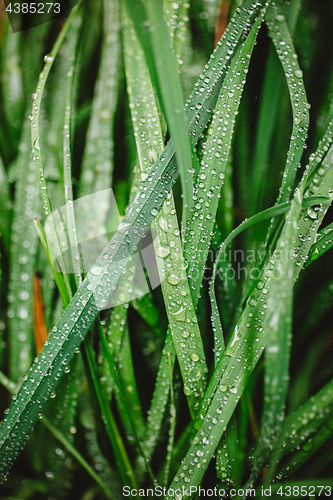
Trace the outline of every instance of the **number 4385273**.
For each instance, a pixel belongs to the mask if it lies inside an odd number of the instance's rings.
[[[296,485],[292,486],[286,486],[282,486],[277,490],[276,494],[282,497],[293,497],[291,498],[300,497],[313,497],[317,496],[318,497],[322,496],[331,498],[332,490],[331,486],[300,486]]]
[[[18,14],[20,13],[25,14],[29,13],[32,14],[38,13],[39,14],[44,14],[44,13],[48,14],[50,13],[59,14],[61,10],[61,6],[60,3],[47,2],[45,3],[29,3],[23,2],[25,3],[9,3],[7,7],[6,6],[6,11],[11,14],[13,13]]]

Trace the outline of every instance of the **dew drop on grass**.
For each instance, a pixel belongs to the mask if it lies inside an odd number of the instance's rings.
[[[190,396],[192,392],[191,388],[187,387],[189,386],[184,386],[184,393],[186,396]]]
[[[181,278],[174,274],[170,274],[167,279],[170,284],[173,285],[177,285],[181,280]]]
[[[318,206],[313,206],[315,207],[308,207],[307,212],[308,215],[310,219],[316,220],[318,218],[318,214],[319,210],[320,210]]]

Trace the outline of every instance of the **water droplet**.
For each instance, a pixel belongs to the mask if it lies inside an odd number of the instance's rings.
[[[156,249],[156,255],[161,258],[165,258],[169,255],[170,251],[170,249],[166,247],[158,246]],[[171,284],[173,284],[172,282]]]
[[[44,61],[45,63],[49,63],[49,64],[53,62],[54,58],[54,57],[49,54],[48,54],[44,56]]]
[[[97,276],[101,274],[103,270],[103,268],[95,265],[94,264],[91,268],[91,273]]]
[[[311,207],[308,207],[307,212],[308,216],[312,219],[314,220],[318,218],[319,206],[315,206]]]
[[[174,274],[170,274],[167,279],[170,284],[173,285],[177,285],[181,280],[182,279]]]
[[[192,389],[187,386],[184,386],[184,393],[187,397],[188,396],[190,395],[192,391],[190,390]]]

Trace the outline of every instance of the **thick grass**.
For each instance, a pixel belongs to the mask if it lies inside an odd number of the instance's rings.
[[[230,489],[255,488],[258,499],[271,485],[273,498],[280,498],[279,487],[292,486],[295,499],[300,487],[331,487],[333,427],[332,341],[333,270],[332,266],[333,126],[330,100],[333,64],[328,41],[333,5],[323,7],[304,0],[270,2],[193,0],[189,3],[104,0],[100,3],[82,0],[66,19],[12,34],[5,14],[1,18],[0,194],[1,270],[1,378],[4,415],[0,430],[1,495],[5,498],[123,498],[123,487],[184,489],[182,498],[196,498],[195,487]],[[149,228],[161,285],[140,297],[132,295],[143,285],[137,280],[138,250]],[[76,214],[74,201],[112,187],[122,220],[118,232],[118,214],[102,215],[96,195]],[[80,235],[84,225],[85,234],[105,234],[97,262],[86,267]],[[223,32],[223,36],[214,51],[214,34]],[[56,211],[63,205],[61,230]],[[39,353],[46,331],[50,336]]]

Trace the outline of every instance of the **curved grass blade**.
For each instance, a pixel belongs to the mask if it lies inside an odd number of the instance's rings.
[[[97,276],[90,273],[63,315],[58,324],[56,332],[50,337],[49,344],[43,350],[32,369],[29,379],[23,384],[16,400],[12,405],[0,428],[0,455],[1,459],[0,474],[4,477],[35,424],[38,414],[44,407],[50,395],[54,390],[67,364],[84,338],[99,311],[98,303],[105,304],[106,297],[115,288],[125,263],[142,236],[142,227],[149,225],[177,177],[177,171],[173,147],[169,143],[151,170],[148,178],[141,186],[123,221],[121,228],[96,263],[97,268],[101,268],[101,273]],[[241,9],[227,31],[224,40],[219,44],[201,77],[200,83],[203,90],[199,97],[195,91],[188,101],[187,110],[191,136],[196,143],[211,114],[216,102],[227,64],[247,26],[263,7],[259,2],[254,10]],[[51,53],[55,55],[75,14],[73,10]],[[43,196],[44,207],[49,214],[49,203],[46,192]],[[48,58],[43,77],[48,75],[52,61]],[[40,104],[42,88],[40,87],[35,101]],[[38,126],[34,133],[34,142],[38,137]],[[44,188],[43,172],[39,171],[41,175],[41,184]],[[224,45],[231,37],[231,45]],[[41,168],[40,157],[36,167]],[[39,106],[35,102],[34,113]],[[200,102],[199,111],[196,106]]]
[[[303,74],[299,66],[287,23],[278,5],[271,3],[268,8],[265,17],[271,38],[272,38],[276,51],[280,59],[286,78],[288,86],[293,115],[293,126],[288,154],[285,168],[277,202],[280,203],[288,200],[290,196],[290,188],[293,188],[294,183],[297,170],[304,148],[309,124],[309,106],[306,99],[306,95],[303,80],[302,78]]]
[[[274,47],[272,46],[269,52],[261,97],[260,107],[254,152],[254,157],[251,176],[252,182],[251,181],[250,214],[251,216],[261,207],[260,203],[261,191],[267,172],[269,155],[274,129],[276,125],[283,74],[281,70],[279,61]],[[300,6],[300,0],[293,0],[288,7],[287,23],[291,34],[294,32]]]
[[[254,454],[253,470],[249,482],[254,482],[274,443],[284,416],[285,405],[289,382],[289,366],[291,339],[293,294],[293,287],[294,279],[292,265],[292,259],[295,243],[297,224],[301,209],[302,191],[296,191],[292,205],[287,217],[282,233],[278,241],[275,253],[282,258],[275,261],[273,273],[279,273],[272,281],[268,294],[266,315],[262,326],[266,339],[265,362],[264,397],[264,406],[261,429],[258,444]]]
[[[133,440],[133,427],[135,437],[142,436],[144,429],[144,424],[138,392],[134,373],[130,341],[127,320],[128,300],[127,303],[119,305],[114,307],[110,324],[106,332],[106,337],[110,354],[112,358],[119,361],[118,366],[119,377],[123,393],[123,397],[119,398],[119,387],[114,387],[118,380],[114,380],[109,368],[108,359],[103,359],[103,374],[106,380],[105,387],[110,400],[114,388],[120,413],[126,433],[129,437],[129,440]],[[128,270],[125,276],[122,277],[119,288],[117,289],[118,295],[123,294],[124,298],[130,295],[129,289],[133,285],[132,274]],[[126,400],[128,409],[123,409],[123,400]],[[129,410],[131,418],[126,414]]]
[[[223,277],[226,273],[226,264],[225,255],[228,247],[235,238],[243,231],[251,227],[255,224],[287,212],[290,210],[291,202],[287,202],[278,204],[259,213],[244,221],[232,231],[221,245],[218,252],[214,265],[212,277],[209,290],[212,312],[212,324],[216,336],[219,340],[216,345],[216,354],[223,352],[224,346],[224,341],[220,341],[223,337],[222,327],[219,317],[219,310],[214,291],[216,276],[218,274]],[[329,198],[324,196],[315,196],[311,197],[303,198],[302,207],[311,207],[321,203],[325,203],[329,202]]]
[[[54,279],[60,294],[64,306],[70,302],[70,298],[67,289],[63,276],[59,269],[57,265],[57,261],[53,253],[52,247],[49,242],[44,230],[39,220],[35,217],[34,222],[36,230],[45,252],[47,259],[52,271]]]
[[[100,382],[93,361],[93,353],[91,345],[86,341],[83,346],[85,350],[83,356],[84,361],[88,364],[90,371],[91,379],[95,392],[109,439],[110,439],[115,456],[117,465],[123,485],[129,485],[134,488],[137,488],[136,478],[126,451],[123,441],[120,434],[114,417],[110,408],[108,399],[104,398],[101,388]]]
[[[157,376],[153,395],[147,419],[146,431],[143,437],[143,444],[147,457],[151,458],[155,448],[158,443],[158,439],[160,435],[163,420],[168,401],[170,389],[170,364],[174,364],[176,357],[175,349],[172,340],[171,332],[168,330],[166,339]]]
[[[170,466],[172,458],[173,449],[175,437],[176,419],[176,412],[174,392],[173,385],[173,372],[174,364],[172,359],[170,353],[168,353],[169,366],[170,402],[170,407],[169,430],[169,436],[167,448],[167,454],[165,460],[163,475],[163,485],[166,487],[169,481]]]

